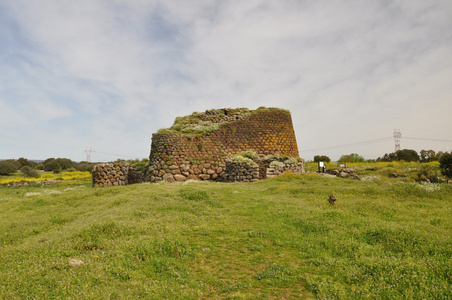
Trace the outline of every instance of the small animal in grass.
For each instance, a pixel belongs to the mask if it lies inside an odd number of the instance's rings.
[[[334,204],[337,199],[334,195],[330,194],[329,197],[329,199],[328,200],[331,205],[335,205]]]

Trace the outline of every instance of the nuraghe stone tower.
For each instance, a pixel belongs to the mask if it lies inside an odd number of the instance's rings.
[[[248,151],[252,151],[259,155],[260,161],[264,162],[264,157],[274,155],[282,157],[294,157],[299,159],[297,172],[303,172],[303,162],[299,158],[299,154],[291,117],[288,111],[276,108],[259,108],[255,111],[244,108],[236,109],[222,109],[208,110],[203,113],[194,113],[190,116],[178,117],[171,128],[160,130],[152,136],[150,159],[150,182],[165,180],[170,182],[177,181],[184,181],[188,179],[197,180],[213,180],[223,178],[226,174],[226,161],[234,155]],[[261,173],[258,178],[265,178],[265,172]]]

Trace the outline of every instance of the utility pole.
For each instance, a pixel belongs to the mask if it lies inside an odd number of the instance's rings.
[[[401,150],[400,147],[400,142],[402,135],[400,129],[395,129],[394,132],[395,148],[395,152],[399,150]]]
[[[90,148],[86,147],[84,151],[86,154],[86,161],[89,162],[91,161],[91,155],[93,151],[92,147]]]

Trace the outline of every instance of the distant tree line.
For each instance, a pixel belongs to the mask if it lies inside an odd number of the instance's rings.
[[[447,182],[452,178],[452,153],[444,152],[440,151],[436,153],[435,151],[431,150],[421,150],[419,154],[414,150],[410,149],[404,149],[391,153],[387,153],[382,157],[377,158],[376,162],[390,162],[394,161],[417,162],[425,163],[437,161],[439,162],[439,168],[441,172],[446,178]],[[347,155],[342,155],[338,162],[343,163],[364,162],[365,160],[363,157],[355,153]],[[314,158],[314,162],[321,162],[319,161],[327,162],[331,161],[329,157],[324,155],[315,155]],[[367,160],[370,162],[374,162],[376,160]],[[427,167],[422,170],[427,172]]]
[[[362,162],[366,161],[365,160],[363,157],[355,153],[351,153],[353,154],[346,155],[342,155],[338,162],[343,163]],[[314,162],[319,162],[321,161],[326,162],[330,162],[331,160],[328,156],[322,155],[318,155],[314,156]]]
[[[41,162],[36,162],[29,160],[25,158],[20,158],[16,160],[12,159],[0,161],[0,175],[4,176],[8,176],[16,172],[21,171],[22,174],[27,177],[39,177],[39,173],[38,170],[48,171],[52,172],[57,173],[64,171],[91,171],[94,165],[94,163],[84,161],[80,162],[75,162],[69,159],[65,158],[49,158]]]
[[[12,159],[0,161],[0,176],[9,176],[19,171],[26,177],[39,177],[39,170],[49,172],[59,173],[63,171],[91,171],[96,163],[84,161],[80,162],[75,162],[67,158],[49,158],[41,162],[32,161],[25,158],[20,158],[16,160]],[[118,159],[117,162],[126,162],[139,171],[145,172],[149,167],[149,159],[122,160]]]
[[[366,160],[370,162],[380,161],[385,162],[399,161],[414,162],[427,162],[440,161],[440,159],[445,153],[441,151],[437,152],[433,150],[421,150],[419,154],[414,150],[408,149],[404,149],[391,153],[386,153],[383,157],[379,157],[375,160]],[[366,161],[363,157],[355,153],[350,153],[352,154],[342,155],[338,161],[338,162],[343,163],[362,162]],[[328,156],[324,155],[314,155],[314,162],[318,162],[321,161],[326,162],[330,162],[331,160]]]
[[[414,150],[408,149],[403,149],[392,153],[386,154],[382,157],[378,157],[377,161],[404,161],[411,162],[409,161],[418,162],[423,162],[427,163],[428,162],[439,161],[443,155],[448,154],[447,152],[441,152],[443,151],[436,152],[433,150],[421,150],[419,154]]]

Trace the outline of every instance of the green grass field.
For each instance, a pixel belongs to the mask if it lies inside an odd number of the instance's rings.
[[[201,299],[205,298],[234,299],[452,299],[452,185],[443,184],[425,185],[395,179],[391,182],[379,180],[358,181],[307,174],[301,175],[286,174],[277,178],[248,183],[191,182],[182,184],[148,184],[92,189],[90,182],[19,188],[0,187],[0,299],[177,299]],[[334,206],[329,205],[327,199],[331,193],[339,199]]]

